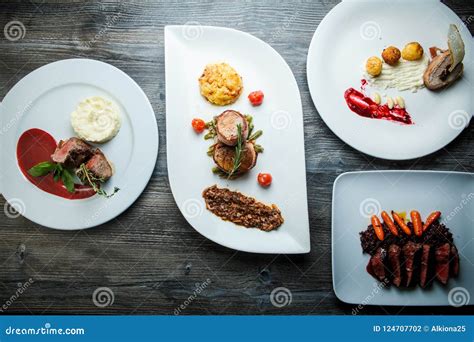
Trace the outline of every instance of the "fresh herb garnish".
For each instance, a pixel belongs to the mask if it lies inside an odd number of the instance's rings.
[[[110,198],[110,197],[114,196],[114,194],[120,190],[118,187],[114,187],[113,192],[111,195],[107,194],[107,192],[100,187],[100,184],[105,182],[104,178],[99,178],[94,175],[89,171],[84,163],[80,165],[80,166],[76,173],[83,183],[85,183],[92,187],[92,188],[98,195],[103,196],[106,198]]]
[[[56,169],[57,164],[53,162],[45,161],[46,162],[41,162],[34,166],[28,170],[28,174],[29,174],[34,177],[38,177],[43,176]]]
[[[68,169],[64,168],[62,168],[61,177],[61,179],[68,192],[73,193],[74,193],[75,189],[74,177],[72,173]]]
[[[243,148],[242,137],[242,128],[241,123],[237,124],[237,143],[235,147],[235,152],[233,160],[233,166],[232,170],[228,173],[228,179],[230,178],[237,172],[241,165]]]
[[[53,178],[55,182],[61,180],[68,192],[73,193],[75,192],[74,172],[64,166],[63,164],[46,161],[37,164],[28,170],[28,174],[34,177],[44,176],[50,173],[53,173]],[[120,190],[119,188],[115,187],[113,193],[109,195],[101,188],[99,184],[104,182],[104,179],[95,177],[89,171],[83,162],[76,173],[82,182],[92,187],[92,188],[97,194],[108,198],[113,196],[116,192]]]
[[[34,177],[44,176],[52,172],[53,174],[53,178],[56,182],[60,179],[66,188],[68,192],[73,193],[75,192],[75,186],[73,173],[61,164],[48,161],[44,161],[46,162],[41,162],[37,164],[28,170],[28,174]]]

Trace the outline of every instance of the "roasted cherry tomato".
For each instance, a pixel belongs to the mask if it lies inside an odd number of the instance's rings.
[[[259,173],[258,176],[258,182],[261,186],[266,187],[268,187],[272,182],[272,178],[271,174],[267,173]]]
[[[206,125],[205,121],[201,119],[196,118],[192,120],[192,126],[195,132],[197,133],[201,133],[205,130],[206,126]]]
[[[259,90],[260,91],[255,91],[250,93],[248,96],[249,101],[250,101],[253,106],[258,106],[262,104],[264,98],[264,94],[263,92]]]

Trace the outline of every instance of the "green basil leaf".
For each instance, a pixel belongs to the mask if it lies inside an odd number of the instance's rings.
[[[53,178],[56,183],[59,179],[61,175],[60,174],[60,173],[55,170],[54,173]]]
[[[61,178],[63,183],[68,191],[68,192],[73,193],[75,192],[74,179],[74,178],[70,171],[64,168],[61,173]]]
[[[28,170],[28,172],[31,176],[36,177],[43,176],[54,170],[55,170],[57,164],[52,162],[46,161],[44,162],[39,163]]]

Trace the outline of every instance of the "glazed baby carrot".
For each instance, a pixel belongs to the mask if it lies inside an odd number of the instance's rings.
[[[397,236],[399,235],[398,230],[393,221],[386,211],[382,211],[381,215],[384,222],[387,226],[393,235]]]
[[[404,220],[395,212],[392,209],[392,216],[394,220],[404,232],[407,235],[411,235],[411,231],[409,227],[405,224]]]
[[[428,216],[423,227],[423,232],[428,229],[429,226],[434,222],[441,216],[441,212],[439,211],[434,211]]]
[[[375,232],[379,240],[383,240],[384,238],[384,232],[381,223],[379,219],[376,215],[373,215],[371,218],[371,222]]]
[[[414,232],[416,236],[421,236],[423,231],[423,227],[420,214],[418,211],[414,210],[413,209],[410,213],[411,219],[413,224]]]

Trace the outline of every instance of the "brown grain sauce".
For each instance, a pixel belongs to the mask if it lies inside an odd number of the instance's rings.
[[[229,221],[239,225],[251,228],[257,228],[264,231],[270,231],[275,229],[282,225],[284,220],[279,209],[275,204],[269,205],[259,202],[253,198],[225,188],[219,188],[215,185],[205,189],[202,194],[205,201],[207,209],[225,221]]]

